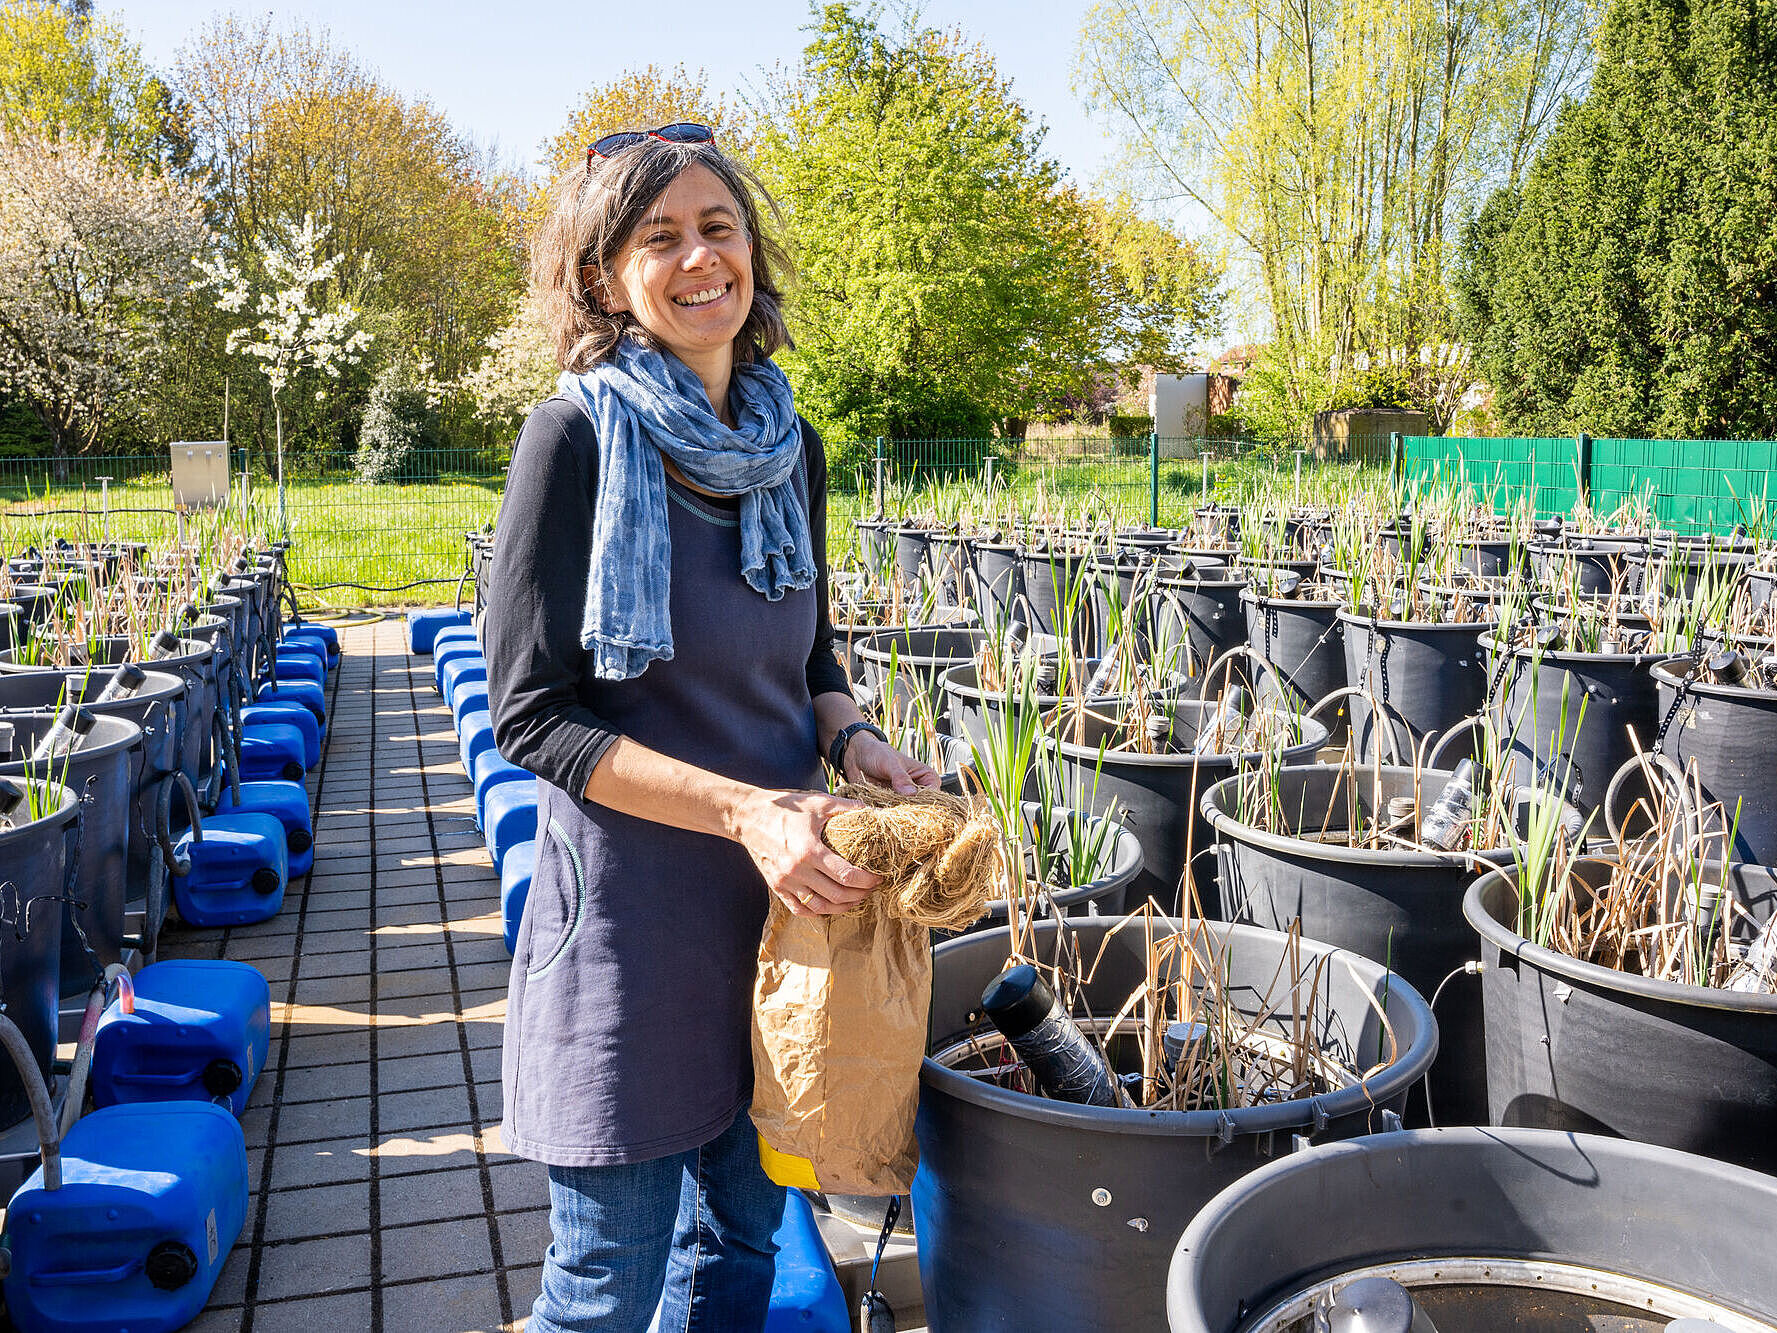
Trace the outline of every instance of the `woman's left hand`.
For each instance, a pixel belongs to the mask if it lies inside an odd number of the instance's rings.
[[[928,765],[910,757],[870,733],[860,732],[851,738],[844,755],[844,775],[849,781],[872,783],[904,795],[912,793],[918,789],[938,787],[940,775]]]

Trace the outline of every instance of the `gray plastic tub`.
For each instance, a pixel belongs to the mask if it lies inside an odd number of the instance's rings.
[[[1363,1060],[1375,1059],[1382,1030],[1372,1002],[1385,994],[1399,1049],[1395,1061],[1363,1086],[1231,1112],[1181,1112],[1087,1107],[1020,1093],[925,1059],[917,1127],[922,1160],[913,1187],[926,1313],[931,1333],[1071,1333],[1162,1328],[1166,1266],[1177,1235],[1214,1193],[1290,1148],[1298,1135],[1337,1139],[1380,1130],[1436,1053],[1436,1027],[1421,996],[1376,964],[1304,939],[1297,966],[1311,968],[1317,956],[1336,955],[1323,974],[1332,1024]],[[931,1051],[942,1051],[977,1030],[982,990],[1007,964],[1006,932],[992,931],[947,941],[934,951],[934,992],[930,1011]],[[1084,959],[1097,960],[1085,993],[1094,1014],[1112,1015],[1147,974],[1143,929],[1091,918],[1070,922]],[[1265,993],[1274,986],[1288,941],[1279,933],[1212,922],[1206,928],[1228,943],[1229,984]],[[1037,927],[1035,954],[1047,958],[1055,945],[1055,924]],[[1175,932],[1179,923],[1160,918],[1157,930]]]
[[[1777,1312],[1777,1179],[1676,1151],[1617,1140],[1536,1130],[1459,1128],[1382,1134],[1311,1149],[1267,1166],[1224,1190],[1200,1212],[1179,1240],[1167,1282],[1167,1316],[1172,1333],[1279,1333],[1312,1327],[1286,1312],[1310,1293],[1379,1268],[1410,1286],[1441,1333],[1493,1333],[1514,1328],[1564,1332],[1662,1330],[1676,1314],[1710,1314],[1735,1329],[1770,1328]]]

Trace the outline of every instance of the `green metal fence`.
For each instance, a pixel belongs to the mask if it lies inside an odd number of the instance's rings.
[[[1594,510],[1606,514],[1629,502],[1649,505],[1660,525],[1684,532],[1725,531],[1742,522],[1769,534],[1768,506],[1771,472],[1777,465],[1777,441],[1598,439],[1584,434],[1565,438],[1404,437],[1399,443],[1401,462],[1407,476],[1424,480],[1445,479],[1495,492],[1496,507],[1504,509],[1529,493],[1539,515],[1566,514],[1585,496]]]

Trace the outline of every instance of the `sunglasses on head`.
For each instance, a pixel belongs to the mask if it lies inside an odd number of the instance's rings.
[[[621,131],[604,136],[589,145],[586,151],[586,159],[589,170],[595,158],[608,158],[618,152],[651,138],[674,144],[701,144],[714,142],[714,133],[710,127],[692,122],[679,122],[647,131]]]

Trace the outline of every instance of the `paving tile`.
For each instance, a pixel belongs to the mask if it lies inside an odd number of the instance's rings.
[[[377,1063],[377,1087],[382,1096],[426,1088],[461,1086],[463,1079],[463,1066],[460,1050],[393,1058],[380,1058]]]
[[[384,1228],[414,1223],[484,1217],[485,1204],[479,1168],[470,1167],[388,1176],[379,1182],[379,1217]]]
[[[507,1256],[506,1274],[513,1313],[518,1322],[512,1326],[516,1329],[522,1328],[540,1292],[542,1269],[541,1263],[513,1267],[511,1256]]]
[[[276,1242],[338,1235],[369,1229],[370,1184],[366,1181],[272,1191],[267,1203],[265,1241]]]
[[[371,1284],[370,1248],[366,1237],[361,1235],[337,1235],[265,1247],[255,1299],[262,1301],[323,1294]]]
[[[280,1149],[283,1145],[369,1136],[371,1125],[369,1097],[291,1104],[281,1107],[277,1125],[277,1140]]]
[[[278,1145],[271,1155],[270,1186],[273,1192],[289,1188],[369,1179],[371,1159],[369,1141],[364,1138],[352,1138],[302,1144]]]
[[[361,1029],[356,1031],[306,1035],[292,1035],[288,1041],[284,1064],[290,1068],[329,1064],[338,1064],[369,1059],[369,1033]]]
[[[410,1279],[454,1276],[467,1273],[486,1274],[492,1269],[492,1257],[487,1223],[478,1200],[474,1216],[407,1227],[385,1228],[380,1235],[383,1282],[394,1282]]]
[[[488,1170],[496,1212],[517,1211],[549,1206],[547,1169],[543,1164],[519,1159],[508,1160],[489,1164]]]
[[[379,1029],[377,1046],[379,1059],[460,1050],[460,1027],[456,1021],[441,1021],[431,1023]]]
[[[279,1301],[255,1306],[253,1333],[354,1333],[372,1328],[372,1298],[368,1290],[332,1296]]]
[[[497,1288],[493,1278],[483,1270],[480,1275],[422,1282],[404,1286],[384,1288],[382,1333],[438,1333],[446,1329],[464,1333],[499,1333],[502,1327]]]
[[[459,1082],[457,1086],[446,1086],[428,1090],[385,1094],[378,1097],[378,1129],[384,1133],[462,1125],[471,1120],[467,1091]]]
[[[505,1263],[540,1261],[550,1242],[549,1209],[544,1208],[500,1215],[498,1221],[501,1239],[502,1257]]]
[[[374,1148],[379,1173],[384,1177],[421,1171],[478,1166],[476,1138],[464,1128],[449,1128],[383,1135]]]

